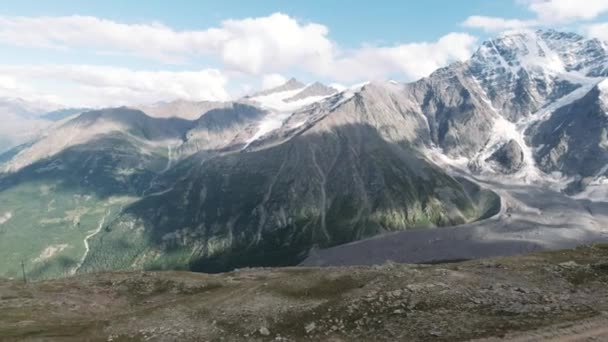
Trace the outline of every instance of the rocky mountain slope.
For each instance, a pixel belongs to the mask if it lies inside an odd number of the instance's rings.
[[[71,340],[108,341],[198,341],[202,340],[253,341],[471,341],[560,341],[605,340],[608,335],[608,245],[595,245],[576,249],[541,253],[523,256],[431,265],[386,264],[374,267],[245,269],[217,275],[182,272],[138,272],[102,273],[24,284],[18,280],[0,280],[0,336],[7,341]]]
[[[560,142],[546,139],[560,140],[564,144],[571,144],[564,153],[574,156],[584,144],[573,139],[582,138],[580,132],[571,139],[549,131],[546,121],[554,122],[554,127],[565,121],[559,117],[568,116],[569,120],[584,121],[585,113],[594,110],[583,105],[581,101],[592,102],[599,97],[598,84],[608,77],[608,51],[605,44],[595,39],[586,39],[579,35],[552,31],[523,32],[506,35],[484,43],[466,63],[458,63],[437,71],[429,77],[408,85],[407,93],[412,94],[422,113],[428,117],[433,143],[451,158],[467,158],[470,170],[479,173],[515,173],[514,178],[530,181],[545,178],[544,174],[555,170],[566,176],[585,175],[587,164],[581,163],[576,170],[562,165],[555,167],[541,160]],[[491,164],[492,155],[507,143],[515,150],[521,150],[523,157],[517,171]],[[600,137],[596,135],[592,144],[600,144]],[[564,115],[567,106],[576,110]],[[542,124],[544,129],[537,129]]]
[[[0,158],[0,200],[11,205],[0,209],[0,217],[9,217],[0,226],[8,256],[36,260],[38,277],[56,275],[58,268],[78,272],[132,268],[187,268],[195,270],[216,271],[251,265],[292,265],[304,259],[311,248],[335,246],[386,232],[459,225],[462,235],[440,230],[405,233],[407,252],[416,254],[418,261],[437,259],[445,250],[462,251],[464,245],[451,245],[449,237],[479,243],[510,238],[509,251],[522,251],[528,246],[550,248],[606,236],[602,229],[608,210],[587,200],[606,201],[606,128],[608,54],[605,43],[574,34],[551,31],[524,31],[507,34],[483,43],[470,60],[445,67],[413,83],[371,82],[339,91],[318,83],[307,85],[293,79],[282,85],[227,103],[174,101],[138,109],[121,108],[87,112],[58,124],[46,134]],[[56,227],[25,252],[13,253],[11,245],[45,225]],[[416,235],[431,234],[447,246],[428,255],[416,247]],[[559,216],[545,219],[535,213],[559,213],[567,205],[575,214],[571,221]],[[74,199],[58,210],[51,201],[55,195]],[[5,265],[0,274],[15,275],[19,268]],[[35,198],[24,205],[23,198]]]

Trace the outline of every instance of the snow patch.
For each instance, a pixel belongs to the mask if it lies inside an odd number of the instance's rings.
[[[523,41],[528,52],[528,54],[523,55],[520,60],[521,64],[526,67],[532,69],[538,68],[553,74],[561,74],[566,72],[564,64],[558,54],[547,46],[545,42],[535,33],[534,36],[530,35],[525,35],[526,38]]]
[[[51,258],[64,250],[70,246],[67,244],[58,244],[56,245],[52,245],[47,247],[43,250],[39,256],[34,259],[33,258],[33,263],[42,262]]]
[[[594,180],[589,184],[585,188],[583,191],[571,197],[577,199],[584,199],[589,200],[595,202],[606,202],[608,198],[608,178],[604,177],[599,178]]]
[[[513,139],[521,147],[523,154],[523,160],[524,164],[522,168],[510,177],[525,183],[532,182],[547,177],[537,167],[533,155],[533,151],[527,144],[524,138],[524,133],[528,125],[520,126],[504,118],[494,106],[481,86],[478,80],[474,79],[482,96],[482,100],[488,105],[494,115],[494,123],[492,129],[492,134],[481,151],[474,158],[475,162],[480,168],[483,174],[493,170],[492,166],[486,161],[504,144]]]
[[[244,150],[253,142],[263,137],[269,133],[281,128],[284,124],[297,110],[321,101],[333,96],[343,96],[332,106],[335,108],[349,99],[367,83],[363,83],[352,87],[339,93],[325,96],[312,96],[294,101],[286,102],[286,100],[298,94],[311,85],[307,85],[297,89],[273,93],[268,95],[259,96],[251,98],[250,100],[258,103],[263,108],[269,112],[257,125],[257,131],[246,142],[242,150]],[[303,125],[308,121],[302,121],[291,126],[291,128],[296,128]]]
[[[357,84],[356,84],[345,90],[340,93],[339,94],[340,98],[337,102],[333,104],[331,110],[333,110],[349,100],[354,97],[356,93],[360,92],[363,88],[364,87],[370,83],[371,82],[365,82]]]
[[[332,83],[328,85],[335,89],[339,92],[346,90],[348,87],[342,84],[338,83]]]
[[[308,122],[307,120],[302,120],[304,121],[297,122],[291,125],[290,128],[293,129],[297,128],[302,126]]]
[[[0,225],[1,225],[9,221],[13,216],[14,215],[10,212],[7,212],[0,216]]]
[[[605,114],[608,115],[608,79],[606,79],[598,84],[598,88],[600,92],[600,100],[603,105],[604,111],[605,109]]]
[[[280,128],[283,124],[292,114],[291,112],[271,112],[262,119],[258,124],[256,133],[249,139],[247,141],[243,149],[245,149],[253,142],[259,139],[268,133]]]
[[[577,81],[581,86],[575,90],[542,108],[528,117],[520,120],[517,124],[520,130],[524,130],[531,125],[535,123],[546,119],[556,110],[572,103],[582,98],[586,95],[597,85],[599,80],[594,78],[589,78],[585,80],[578,79]]]
[[[286,100],[297,95],[308,87],[309,85],[292,90],[278,92],[250,98],[250,100],[258,103],[263,108],[267,110],[281,112],[292,112],[300,108],[322,100],[329,96],[311,96],[299,100],[287,102]]]

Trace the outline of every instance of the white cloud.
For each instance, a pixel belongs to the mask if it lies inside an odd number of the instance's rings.
[[[337,81],[350,81],[360,79],[381,78],[401,72],[405,78],[410,79],[425,75],[437,67],[443,66],[450,61],[468,57],[474,38],[468,35],[459,33],[449,34],[437,41],[386,46],[364,46],[358,49],[346,50],[342,49],[328,37],[329,31],[326,26],[316,23],[304,23],[280,12],[264,17],[224,21],[217,27],[200,30],[179,31],[158,23],[126,24],[89,16],[31,17],[0,16],[0,43],[41,48],[66,49],[86,49],[100,53],[137,55],[166,62],[194,61],[201,56],[215,57],[226,69],[224,74],[239,73],[258,76],[277,73],[283,74],[294,71],[308,72],[320,77],[333,78]]]
[[[0,72],[6,80],[18,79],[20,84],[30,84],[27,88],[10,87],[11,83],[7,81],[8,86],[0,87],[0,96],[14,96],[30,98],[25,96],[24,92],[31,91],[40,94],[53,94],[62,104],[74,106],[112,106],[154,102],[179,98],[189,100],[225,100],[230,97],[225,89],[228,79],[218,70],[208,69],[197,71],[174,72],[170,71],[136,71],[124,68],[81,65],[24,65],[22,66],[0,66]]]
[[[330,69],[326,71],[337,80],[346,81],[354,81],[360,79],[373,79],[386,78],[396,74],[404,75],[406,79],[415,79],[426,76],[437,69],[444,66],[453,61],[467,60],[471,55],[477,39],[469,34],[461,33],[451,33],[442,37],[436,42],[413,43],[387,47],[365,47],[343,57],[337,59],[330,65]]]
[[[279,74],[269,74],[264,76],[262,79],[262,89],[264,90],[273,88],[281,85],[287,82],[287,78]]]
[[[595,18],[605,12],[608,12],[608,0],[586,0],[582,1],[570,0],[524,0],[523,3],[527,4],[529,10],[535,13],[540,20],[546,23],[564,22],[578,20],[589,20]]]
[[[0,97],[9,98],[20,98],[27,99],[31,102],[36,102],[45,103],[45,106],[54,104],[56,108],[60,102],[59,98],[55,95],[42,93],[31,86],[27,85],[23,80],[19,81],[15,77],[4,74],[0,76]]]
[[[466,27],[481,29],[487,32],[497,32],[510,30],[527,28],[537,26],[562,24],[593,19],[608,11],[608,0],[586,0],[582,1],[568,0],[516,0],[516,2],[523,5],[531,12],[535,14],[535,18],[527,20],[496,17],[481,16],[475,15],[469,17],[461,24]]]
[[[144,24],[124,24],[88,16],[38,17],[18,17],[6,16],[0,17],[0,42],[21,46],[62,49],[85,48],[101,53],[119,53],[146,57],[166,62],[179,62],[192,59],[198,56],[211,56],[219,58],[227,67],[256,75],[270,69],[283,69],[295,64],[310,65],[332,57],[332,43],[327,39],[328,30],[325,26],[313,23],[303,24],[288,16],[280,13],[276,13],[266,17],[222,21],[220,27],[203,30],[179,31],[158,23]]]
[[[332,58],[334,46],[327,36],[329,31],[324,25],[313,23],[302,24],[287,15],[276,13],[270,16],[258,18],[250,18],[242,20],[229,20],[223,22],[221,30],[227,37],[221,41],[221,52],[222,58],[226,65],[250,73],[258,73],[264,71],[280,71],[296,65],[301,65],[306,68],[310,68],[316,64],[325,63]]]
[[[538,25],[538,21],[534,20],[507,19],[498,17],[476,16],[470,16],[461,24],[466,27],[481,29],[487,32],[497,32],[509,30],[520,29],[526,28]]]
[[[583,30],[588,36],[592,37],[597,38],[606,42],[608,42],[608,23],[599,23],[595,24],[592,24],[584,26]]]

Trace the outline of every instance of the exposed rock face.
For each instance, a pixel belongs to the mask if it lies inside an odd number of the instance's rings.
[[[467,158],[474,171],[482,173],[494,172],[516,174],[522,177],[541,177],[542,172],[560,171],[565,174],[587,176],[599,171],[608,161],[604,156],[605,135],[606,100],[598,100],[598,85],[608,74],[608,53],[604,43],[575,34],[552,31],[525,31],[517,33],[510,33],[483,43],[470,60],[438,70],[427,78],[406,86],[406,93],[410,94],[422,114],[427,117],[432,142],[452,158]],[[495,168],[484,162],[494,160],[492,155],[499,146],[514,146],[518,145],[523,155],[518,154],[515,165]]]
[[[497,163],[501,172],[509,174],[520,170],[523,165],[523,152],[521,148],[518,143],[514,140],[510,140],[508,143],[504,144],[497,150],[493,153],[489,160],[493,161]]]
[[[490,134],[493,123],[492,109],[484,100],[478,85],[464,64],[456,64],[451,67],[440,69],[427,78],[406,86],[405,92],[411,95],[419,113],[427,118],[428,126],[433,142],[444,150],[448,155],[472,157],[476,152],[480,150]]]
[[[203,151],[213,151],[218,152],[232,150],[237,150],[246,145],[248,140],[252,137],[255,132],[256,125],[268,112],[252,105],[245,103],[235,102],[233,103],[227,103],[220,108],[210,110],[203,114],[199,119],[194,122],[193,128],[183,135],[184,142],[176,148],[179,154],[184,157]]]
[[[539,122],[530,127],[527,133],[531,138],[532,145],[538,147],[535,157],[539,166],[546,172],[559,171],[567,175],[598,176],[605,174],[604,166],[608,164],[608,117],[603,109],[600,97],[601,93],[598,87],[594,87],[582,98],[556,110],[547,120]]]

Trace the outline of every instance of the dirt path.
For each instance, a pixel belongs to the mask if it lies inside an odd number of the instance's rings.
[[[520,342],[534,342],[538,341],[557,342],[572,342],[595,341],[608,341],[608,317],[605,315],[600,318],[595,318],[566,324],[562,324],[545,328],[535,331],[517,334],[508,335],[503,338],[494,338],[475,340],[477,342],[497,342],[501,341]]]
[[[104,216],[101,219],[98,225],[97,229],[87,235],[84,240],[85,252],[82,257],[77,266],[72,270],[72,274],[75,274],[81,267],[89,253],[90,249],[89,245],[88,240],[98,234],[102,229],[106,219],[110,214],[111,211],[108,210]]]

